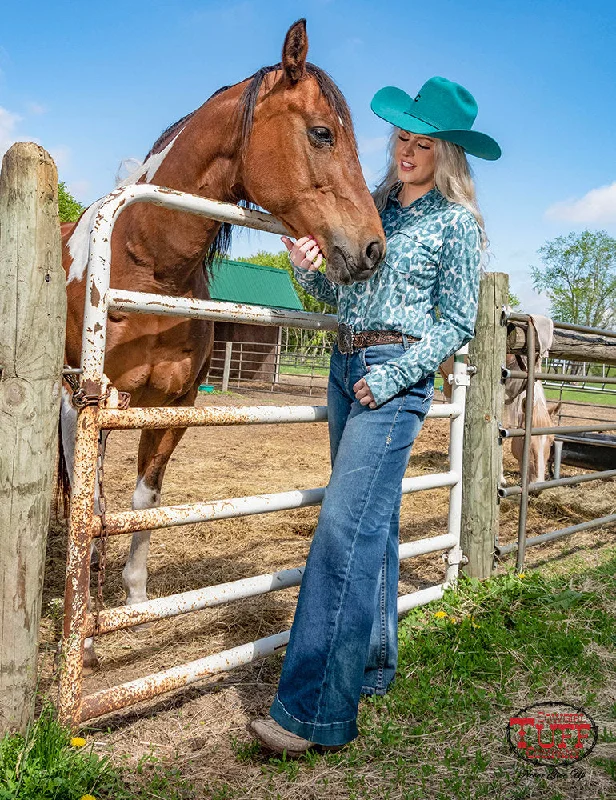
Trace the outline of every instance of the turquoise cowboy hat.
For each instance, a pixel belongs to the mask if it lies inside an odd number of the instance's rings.
[[[461,85],[442,77],[434,77],[427,80],[414,98],[399,88],[391,86],[384,87],[375,94],[371,102],[371,108],[376,115],[399,128],[413,133],[441,139],[457,144],[470,154],[486,160],[497,160],[501,155],[501,149],[497,142],[488,135],[471,129],[477,115],[478,107],[473,95]]]

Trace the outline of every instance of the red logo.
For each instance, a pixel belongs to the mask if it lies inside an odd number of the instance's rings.
[[[598,736],[598,728],[596,724],[583,708],[579,708],[560,702],[542,702],[525,708],[510,718],[507,728],[507,738],[510,746],[515,755],[522,760],[539,765],[566,766],[587,757],[596,744]]]

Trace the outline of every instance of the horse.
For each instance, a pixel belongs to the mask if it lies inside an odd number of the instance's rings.
[[[525,423],[526,394],[527,380],[523,378],[509,378],[505,384],[505,394],[503,414],[503,425],[507,428],[519,427],[523,428]],[[531,436],[530,456],[528,466],[528,483],[545,481],[550,452],[554,439],[554,435]],[[534,386],[534,399],[532,421],[532,427],[550,427],[554,425],[554,418],[560,410],[561,403],[551,403],[547,401],[541,381],[536,380]],[[453,355],[439,366],[439,372],[443,378],[443,392],[447,401],[451,401],[451,387],[447,378],[453,371]],[[526,370],[527,364],[525,357],[507,353],[506,360],[506,368],[512,370]],[[524,437],[512,437],[511,442],[512,453],[521,469]],[[505,485],[504,475],[501,470],[500,485]]]
[[[516,427],[523,428],[525,424],[527,379],[523,378],[509,378],[505,384],[505,397],[503,423],[504,427]],[[528,483],[541,482],[546,480],[547,467],[554,438],[554,434],[544,434],[531,437],[528,467]],[[561,407],[561,402],[547,402],[543,385],[539,379],[534,381],[532,427],[553,427]],[[527,359],[521,355],[507,354],[506,361],[506,369],[527,371]],[[521,471],[524,437],[512,437],[511,442],[511,449]],[[501,476],[501,484],[504,485],[504,480]]]
[[[327,260],[326,275],[335,283],[346,284],[370,278],[385,254],[385,239],[380,218],[362,174],[351,116],[343,94],[325,71],[307,61],[308,41],[304,18],[291,25],[284,40],[281,63],[264,68],[239,83],[219,89],[200,107],[173,124],[157,139],[142,165],[125,184],[146,182],[220,201],[262,208],[276,216],[295,237],[311,232]],[[112,235],[111,287],[160,294],[209,300],[208,284],[215,256],[228,251],[232,227],[208,219],[143,203],[128,208],[119,218]],[[213,323],[209,321],[110,311],[104,369],[113,387],[130,394],[132,406],[194,406],[199,386],[208,371],[213,344]],[[80,359],[89,235],[102,199],[88,208],[77,222],[63,229],[63,263],[67,277],[68,311],[65,364],[78,368]],[[138,451],[138,476],[132,500],[133,510],[158,507],[166,466],[186,429],[142,430]],[[147,564],[150,530],[134,533],[122,579],[129,606],[147,599]],[[69,476],[73,469],[76,416],[68,386],[63,389],[60,443]],[[85,642],[84,667],[93,668],[97,663],[91,640]]]

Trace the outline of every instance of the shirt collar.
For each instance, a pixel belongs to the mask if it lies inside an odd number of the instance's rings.
[[[442,196],[439,190],[435,187],[406,206],[402,206],[398,198],[399,193],[402,187],[402,181],[397,181],[392,188],[388,197],[388,201],[396,208],[404,212],[412,210],[415,211],[433,204],[437,199]]]

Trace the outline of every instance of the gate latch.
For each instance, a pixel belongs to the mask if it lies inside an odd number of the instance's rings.
[[[442,554],[442,558],[449,566],[460,565],[468,564],[468,558],[464,555],[460,545],[456,545],[447,552]]]

